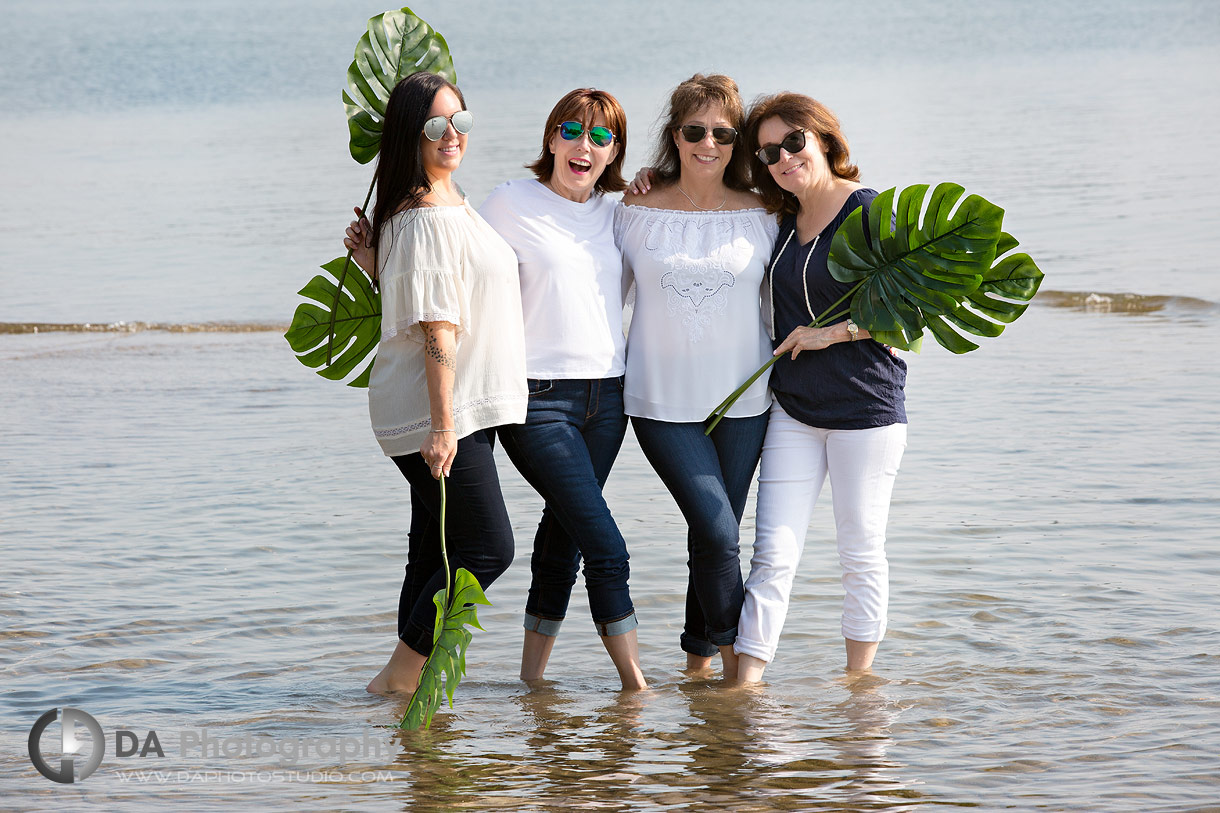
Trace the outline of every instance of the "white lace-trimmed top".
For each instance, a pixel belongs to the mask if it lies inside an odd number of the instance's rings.
[[[453,415],[458,439],[484,428],[524,422],[528,400],[525,371],[525,348],[516,256],[506,242],[465,202],[459,206],[421,207],[394,215],[378,243],[382,312],[382,336],[369,384],[369,411],[375,436],[387,457],[416,453],[431,428],[430,407],[424,360],[424,335],[419,322],[446,321],[457,326],[456,371],[453,396]]]
[[[725,398],[772,356],[765,318],[763,280],[779,224],[761,208],[727,211],[688,212],[619,204],[615,218],[615,235],[623,256],[625,293],[634,281],[635,303],[628,334],[624,404],[627,415],[674,422],[701,421]],[[729,418],[759,415],[771,406],[766,374],[758,379],[728,413]]]

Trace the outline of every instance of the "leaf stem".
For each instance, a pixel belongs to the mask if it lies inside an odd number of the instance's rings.
[[[445,477],[443,473],[439,481],[441,498],[440,505],[440,527],[439,531],[440,543],[445,572],[445,585],[443,589],[444,597],[442,603],[444,608],[436,624],[443,626],[444,620],[449,614],[453,597],[450,590],[451,578],[450,565],[447,554],[445,531],[445,520],[447,501],[445,482]],[[406,721],[412,709],[416,704],[420,693],[424,688],[424,682],[421,677],[419,684],[409,700],[407,710],[399,724],[400,728],[405,727]],[[434,641],[431,650],[420,671],[421,676],[425,675],[439,648],[437,643],[440,633],[440,629],[434,629]],[[418,702],[427,702],[422,699]]]
[[[347,272],[350,266],[353,251],[348,250],[343,267],[338,279],[338,284],[330,310],[330,317],[328,330],[326,363],[328,367],[332,362],[332,357],[336,319],[339,302],[342,296],[343,288]],[[361,209],[362,213],[366,212],[374,190],[376,179],[375,174]]]
[[[758,378],[779,360],[783,356],[774,356],[765,363],[749,378],[714,409],[707,419],[710,423],[705,430],[705,435],[710,435],[732,406]],[[808,325],[809,328],[822,326],[825,322],[834,320],[849,313],[850,309],[831,314],[833,310],[858,291],[868,279],[861,279],[851,288]]]
[[[445,572],[444,603],[446,615],[451,607],[452,596],[450,595],[451,577],[450,565],[447,554],[445,530],[446,520],[446,509],[447,499],[445,482],[446,478],[443,472],[439,480],[441,501],[440,506],[440,543]]]

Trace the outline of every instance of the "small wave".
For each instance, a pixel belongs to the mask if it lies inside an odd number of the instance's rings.
[[[133,333],[149,331],[157,331],[175,333],[224,333],[285,332],[288,326],[283,324],[240,322],[168,323],[119,321],[110,323],[44,323],[38,322],[0,323],[0,334],[33,334],[51,332],[90,333]]]
[[[1080,291],[1064,291],[1044,290],[1039,292],[1033,302],[1050,307],[1072,308],[1099,313],[1153,313],[1167,310],[1197,313],[1220,310],[1220,304],[1207,300],[1193,297],[1169,295],[1144,295],[1129,293],[1111,293]]]

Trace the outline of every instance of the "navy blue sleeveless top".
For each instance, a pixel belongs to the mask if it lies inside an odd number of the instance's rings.
[[[795,419],[810,426],[829,429],[862,429],[907,422],[904,391],[907,365],[882,344],[870,339],[839,343],[822,350],[803,350],[794,362],[787,353],[773,367],[769,384],[782,408]],[[878,193],[874,189],[856,189],[814,243],[801,246],[795,233],[795,214],[783,218],[771,261],[771,280],[774,309],[775,348],[798,326],[807,326],[852,287],[835,280],[828,271],[827,260],[835,231],[855,209],[868,206]],[[845,302],[835,312],[847,308]]]

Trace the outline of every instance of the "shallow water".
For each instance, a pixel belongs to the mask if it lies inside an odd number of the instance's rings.
[[[518,562],[492,587],[454,708],[441,711],[427,734],[395,734],[381,756],[258,758],[181,752],[188,736],[305,738],[386,734],[405,704],[362,691],[390,651],[409,512],[408,491],[369,433],[364,393],[317,379],[266,326],[288,321],[299,286],[339,250],[335,237],[369,179],[347,156],[337,87],[370,3],[235,4],[149,17],[150,2],[16,6],[4,54],[43,40],[78,68],[40,82],[7,55],[0,83],[0,283],[0,399],[0,809],[225,809],[258,803],[284,809],[890,810],[903,807],[1128,811],[1216,809],[1220,742],[1220,434],[1213,411],[1220,389],[1212,347],[1220,321],[1214,119],[1220,14],[1207,2],[1044,5],[906,4],[887,13],[826,3],[796,9],[869,35],[820,38],[815,48],[799,25],[724,27],[730,4],[628,4],[611,12],[655,23],[596,43],[568,36],[589,8],[528,6],[508,20],[495,6],[415,8],[447,33],[478,123],[461,180],[476,201],[533,154],[541,113],[573,83],[598,83],[621,94],[633,123],[629,165],[638,162],[665,88],[699,68],[733,72],[747,96],[785,85],[819,94],[841,114],[868,182],[880,187],[951,177],[1007,207],[1006,225],[1043,266],[1048,291],[1004,336],[961,358],[930,346],[909,360],[910,436],[891,511],[891,627],[871,676],[851,681],[842,673],[838,574],[826,497],[816,514],[779,655],[761,689],[742,692],[679,671],[685,526],[630,435],[606,490],[630,546],[648,692],[625,696],[595,638],[579,589],[544,683],[516,681],[528,554],[540,502],[504,460],[501,473],[518,541]],[[66,704],[94,714],[107,736],[107,758],[86,782],[57,786],[34,772],[25,739],[39,714]],[[114,731],[158,732],[166,757],[114,757]],[[257,50],[276,13],[293,35]],[[144,71],[138,49],[152,42],[165,70]],[[543,71],[523,55],[543,52],[564,68]],[[743,564],[753,535],[753,504],[745,513]],[[51,24],[69,12],[79,28]]]

